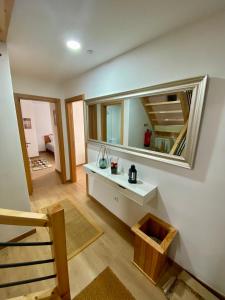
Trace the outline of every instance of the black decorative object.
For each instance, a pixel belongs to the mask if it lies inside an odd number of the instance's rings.
[[[130,169],[129,170],[128,177],[129,175],[128,181],[129,183],[136,184],[137,182],[137,171],[135,167],[135,165],[131,165]]]

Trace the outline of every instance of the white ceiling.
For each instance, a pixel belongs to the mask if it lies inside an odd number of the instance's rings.
[[[67,80],[115,57],[174,29],[195,21],[225,8],[225,0],[219,0],[97,0],[16,0],[8,35],[8,45],[12,70],[14,74],[34,76],[39,78],[60,81]],[[66,48],[65,44],[68,39],[76,39],[82,43],[82,51],[74,52]],[[91,55],[87,53],[88,48],[95,52]]]

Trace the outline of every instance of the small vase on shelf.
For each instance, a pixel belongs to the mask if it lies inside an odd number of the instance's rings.
[[[102,170],[103,169],[107,168],[107,160],[105,158],[101,158],[99,161],[99,166]]]
[[[113,162],[111,162],[111,174],[117,174],[118,164]]]
[[[102,145],[100,148],[98,155],[97,161],[96,163],[98,167],[102,169],[106,169],[109,165],[109,162],[107,150],[106,146]]]

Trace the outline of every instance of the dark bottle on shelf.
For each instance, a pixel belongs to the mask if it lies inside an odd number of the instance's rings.
[[[128,178],[129,176],[128,181],[129,183],[133,183],[133,184],[137,183],[137,171],[135,167],[135,165],[131,165],[130,170],[129,168]]]

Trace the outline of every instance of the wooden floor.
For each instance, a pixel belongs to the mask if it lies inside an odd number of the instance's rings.
[[[38,176],[34,181],[34,192],[31,198],[31,207],[33,211],[37,211],[41,208],[58,201],[66,198],[70,199],[85,209],[96,221],[104,231],[103,235],[83,251],[68,262],[69,266],[69,271],[70,283],[72,298],[76,295],[96,277],[97,277],[108,265],[130,291],[136,299],[145,300],[151,300],[166,299],[161,290],[150,283],[146,277],[132,264],[133,250],[133,236],[130,229],[97,202],[86,196],[86,188],[85,175],[82,167],[78,167],[78,180],[76,184],[61,184],[59,176],[56,172],[48,172],[42,176]],[[0,253],[0,263],[24,261],[36,259],[45,259],[50,257],[50,249],[41,247],[31,249],[28,247],[21,249],[3,249]],[[4,270],[0,272],[0,283],[10,281],[21,280],[25,278],[41,276],[47,275],[53,272],[51,264],[37,267],[34,266],[30,267]],[[0,298],[1,300],[44,289],[54,286],[53,280],[37,283],[4,289],[0,289]],[[38,229],[37,233],[27,238],[26,241],[48,240],[47,229]]]

